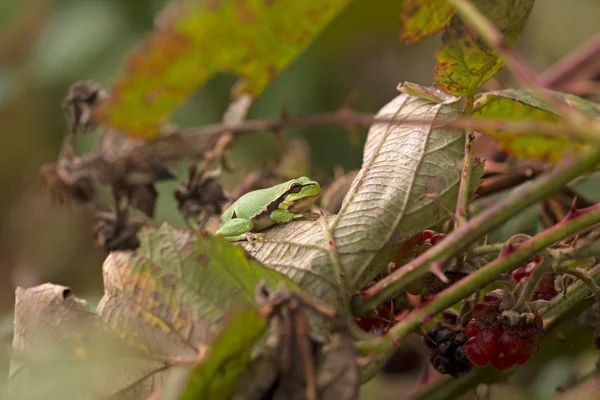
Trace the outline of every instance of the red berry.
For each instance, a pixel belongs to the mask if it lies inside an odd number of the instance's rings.
[[[503,330],[494,330],[482,329],[477,332],[476,339],[476,343],[483,353],[489,357],[493,357],[498,355],[501,351],[500,339],[503,334]]]
[[[445,234],[441,233],[437,234],[432,237],[431,237],[430,241],[432,245],[435,245],[445,238]]]
[[[541,261],[541,256],[538,256],[533,260],[526,264],[521,266],[512,272],[511,277],[517,282],[528,279],[531,275],[533,271]]]
[[[426,242],[420,245],[417,253],[420,255],[424,253],[432,247],[432,244],[428,242]]]
[[[521,365],[522,364],[526,363],[530,358],[531,357],[531,353],[526,353],[519,355],[517,359],[517,364]]]
[[[527,272],[526,274],[525,266],[521,266],[513,271],[511,275],[513,279],[517,282],[519,282],[522,280],[527,278],[528,276]]]
[[[473,316],[476,317],[480,316],[487,307],[487,305],[483,303],[478,303],[474,305],[473,312]]]
[[[429,240],[434,236],[438,234],[436,231],[430,230],[423,230],[421,233],[421,238],[422,242],[426,242],[424,241]]]
[[[489,292],[485,294],[484,298],[484,302],[489,303],[501,302],[502,301],[502,297],[500,294],[493,292]]]
[[[467,325],[465,329],[465,333],[467,337],[467,338],[471,338],[477,335],[478,329],[475,323],[475,321],[473,318]]]
[[[464,346],[464,351],[468,358],[474,365],[479,366],[484,366],[488,364],[490,360],[489,357],[484,354],[478,346],[475,338],[471,338],[467,340]]]
[[[524,349],[525,345],[522,341],[516,338],[508,332],[504,332],[504,333],[500,339],[501,352],[511,357],[513,357],[521,354]]]
[[[508,369],[515,365],[517,361],[517,357],[512,357],[507,355],[503,353],[501,353],[495,357],[491,359],[491,363],[494,368],[495,369],[501,371],[507,370]]]

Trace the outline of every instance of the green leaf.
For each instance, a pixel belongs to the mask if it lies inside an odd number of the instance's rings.
[[[484,118],[511,120],[526,120],[546,122],[559,122],[561,119],[527,90],[508,89],[506,90],[487,92],[476,97],[473,114],[475,118]],[[498,139],[499,145],[513,155],[519,157],[539,158],[554,161],[558,160],[566,150],[582,150],[588,145],[567,136],[551,136],[534,131],[523,133],[493,130],[481,130],[482,133],[486,133]],[[600,107],[596,104],[573,95],[556,92],[551,92],[567,105],[592,116],[600,117]]]
[[[143,45],[127,57],[125,71],[115,81],[111,92],[112,98],[105,111],[105,123],[130,135],[153,139],[174,110],[198,87],[206,82],[219,71],[228,72],[238,75],[241,79],[235,91],[258,95],[273,78],[294,59],[297,55],[312,39],[347,4],[349,0],[306,1],[282,0],[275,1],[255,0],[242,1],[230,0],[215,1],[175,0],[170,2],[155,23],[155,28]]]
[[[233,314],[223,331],[216,338],[206,359],[193,369],[186,388],[179,399],[184,400],[207,399],[226,399],[234,392],[235,385],[250,363],[253,346],[256,344],[266,330],[267,322],[254,308]]]
[[[183,348],[193,348],[199,343],[207,343],[216,333],[217,324],[229,310],[244,308],[254,303],[256,285],[263,279],[269,287],[275,287],[281,283],[291,289],[298,289],[282,275],[251,260],[243,250],[221,237],[208,236],[200,237],[189,231],[178,230],[164,223],[158,230],[148,229],[141,232],[139,238],[142,245],[135,253],[120,252],[109,255],[104,265],[105,294],[98,307],[98,313],[106,317],[108,323],[119,322],[121,330],[136,332],[138,326],[142,326],[145,334],[138,332],[141,337],[149,339],[148,348],[162,343],[155,343],[155,330],[163,333],[157,337],[162,340],[169,336],[170,346],[177,343]]]
[[[69,393],[74,384],[77,390],[94,392],[97,399],[107,399],[116,394],[138,398],[148,398],[178,363],[184,361],[191,364],[203,358],[227,320],[227,314],[241,311],[245,315],[234,320],[236,325],[253,317],[248,309],[254,307],[255,287],[264,280],[269,288],[282,284],[293,291],[298,288],[283,276],[249,258],[243,250],[220,237],[205,237],[164,224],[158,229],[145,228],[139,235],[141,246],[136,252],[112,252],[103,264],[105,293],[94,314],[84,301],[65,295],[65,288],[51,285],[32,288],[17,294],[14,350],[21,352],[33,352],[33,361],[40,350],[41,339],[49,352],[46,359],[52,361],[43,365],[41,376],[49,376],[41,383],[28,371],[39,364],[12,359],[11,368],[22,372],[12,374],[15,388],[26,388],[34,382],[46,390],[51,390],[42,384],[53,382],[52,390]],[[226,330],[226,340],[234,341],[230,336],[237,331],[239,341],[250,340],[248,334],[261,326],[254,323],[248,329]],[[65,368],[58,368],[65,359]],[[78,377],[70,384],[74,374]],[[41,398],[34,395],[25,398]],[[108,342],[106,346],[98,344]]]
[[[442,46],[436,54],[437,66],[435,70],[435,80],[440,87],[450,94],[458,96],[467,96],[472,94],[485,82],[501,69],[503,61],[498,54],[468,29],[460,17],[456,14],[445,31],[442,38]],[[485,17],[489,18],[504,37],[503,45],[512,48],[525,26],[534,4],[534,0],[473,0],[472,2]]]
[[[403,6],[401,17],[402,21],[402,31],[401,38],[408,43],[416,43],[425,37],[430,36],[442,30],[449,22],[455,12],[452,6],[445,0],[405,0]]]
[[[447,96],[444,102],[438,103],[417,97],[401,94],[381,109],[377,116],[383,118],[394,118],[393,122],[373,124],[369,132],[365,147],[362,167],[345,197],[340,212],[327,218],[327,224],[333,236],[349,291],[358,290],[386,266],[395,246],[386,246],[392,238],[402,240],[447,218],[447,214],[433,200],[421,197],[427,194],[437,194],[442,203],[449,209],[454,209],[460,180],[465,146],[465,136],[462,130],[434,125],[435,118],[452,118],[460,116],[461,108],[457,98]],[[248,252],[262,263],[286,275],[308,292],[329,302],[336,302],[336,283],[328,252],[328,247],[319,223],[307,221],[291,223],[267,229],[264,243],[243,243]],[[402,124],[404,118],[419,118],[429,122],[420,125]],[[473,180],[475,185],[481,177],[481,168],[477,168]]]
[[[595,172],[588,175],[585,175],[577,179],[570,184],[569,185],[569,189],[579,196],[588,201],[592,203],[596,203],[600,202],[600,172]]]

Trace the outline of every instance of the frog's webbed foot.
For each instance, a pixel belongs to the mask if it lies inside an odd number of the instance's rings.
[[[245,234],[248,242],[253,243],[259,242],[263,242],[265,238],[265,234],[263,233],[256,233],[248,232]]]

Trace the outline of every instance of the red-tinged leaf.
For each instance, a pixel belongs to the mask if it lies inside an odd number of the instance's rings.
[[[503,61],[495,51],[487,46],[479,36],[466,26],[460,17],[456,14],[444,32],[442,39],[443,44],[436,54],[437,66],[435,70],[435,81],[443,89],[452,95],[465,96],[473,94],[475,90],[500,70],[503,65]],[[512,48],[525,26],[534,4],[534,0],[475,0],[471,2],[488,18],[504,36],[504,46]]]
[[[405,0],[403,6],[401,18],[402,20],[402,29],[401,38],[408,43],[416,43],[425,37],[433,35],[441,30],[447,25],[454,14],[454,10],[446,0]]]
[[[214,1],[174,0],[159,16],[154,29],[143,45],[128,56],[124,72],[116,80],[111,91],[112,97],[103,113],[105,123],[130,135],[148,138],[156,138],[160,128],[168,119],[171,114],[186,98],[218,72],[223,71],[234,73],[242,78],[235,89],[237,93],[259,94],[272,78],[285,68],[322,28],[347,4],[349,0],[305,1],[281,0],[276,1],[254,0],[241,1],[231,0]]]
[[[474,117],[479,118],[503,119],[508,121],[519,120],[525,120],[545,122],[560,122],[560,117],[552,112],[545,104],[541,102],[527,90],[508,89],[500,91],[493,91],[477,96],[474,108]],[[490,130],[481,130],[482,133],[488,134],[498,139],[499,145],[514,156],[528,158],[537,158],[552,161],[557,161],[566,150],[582,150],[587,144],[576,140],[572,137],[566,136],[550,136],[534,130],[526,133],[517,133],[508,131]],[[553,92],[558,97],[567,105],[592,116],[600,117],[600,106],[596,104],[573,95]]]

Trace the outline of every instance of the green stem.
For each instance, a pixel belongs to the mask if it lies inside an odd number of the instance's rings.
[[[545,273],[550,272],[552,265],[551,261],[546,258],[544,258],[541,263],[535,267],[531,275],[528,279],[515,307],[515,310],[522,312],[525,308],[526,303],[530,300],[533,293],[540,280]]]
[[[498,258],[482,268],[472,273],[445,290],[437,294],[433,300],[412,312],[407,317],[390,329],[386,336],[379,338],[357,343],[357,348],[364,353],[372,352],[385,359],[395,350],[397,342],[432,318],[432,316],[457,303],[479,289],[494,281],[498,276],[507,273],[526,260],[543,249],[589,226],[600,223],[600,203],[583,211],[568,220],[562,222],[533,237],[529,240],[523,243],[513,252]]]
[[[492,244],[477,246],[472,248],[468,252],[471,257],[477,257],[489,255],[497,256],[503,248],[504,244],[502,243],[495,243],[497,244]]]
[[[445,239],[421,255],[380,281],[366,292],[366,298],[361,302],[357,302],[357,306],[354,311],[354,315],[363,315],[382,302],[391,298],[401,289],[410,283],[426,275],[434,262],[448,259],[459,254],[463,250],[501,224],[527,207],[557,192],[573,179],[596,166],[600,161],[600,148],[595,148],[585,153],[578,159],[557,167],[551,173],[547,173],[513,191],[511,195],[489,207],[474,217],[466,224],[459,227],[445,237]]]
[[[465,129],[465,152],[457,200],[455,219],[456,226],[464,225],[468,219],[468,213],[469,191],[471,179],[474,154],[473,131],[472,129]],[[465,109],[463,115],[471,117],[473,111],[474,95],[469,95],[466,99]]]
[[[586,272],[580,269],[576,268],[572,268],[561,271],[563,273],[571,275],[578,279],[590,289],[594,295],[596,299],[596,301],[600,302],[600,288],[595,282],[595,281],[590,278]]]

